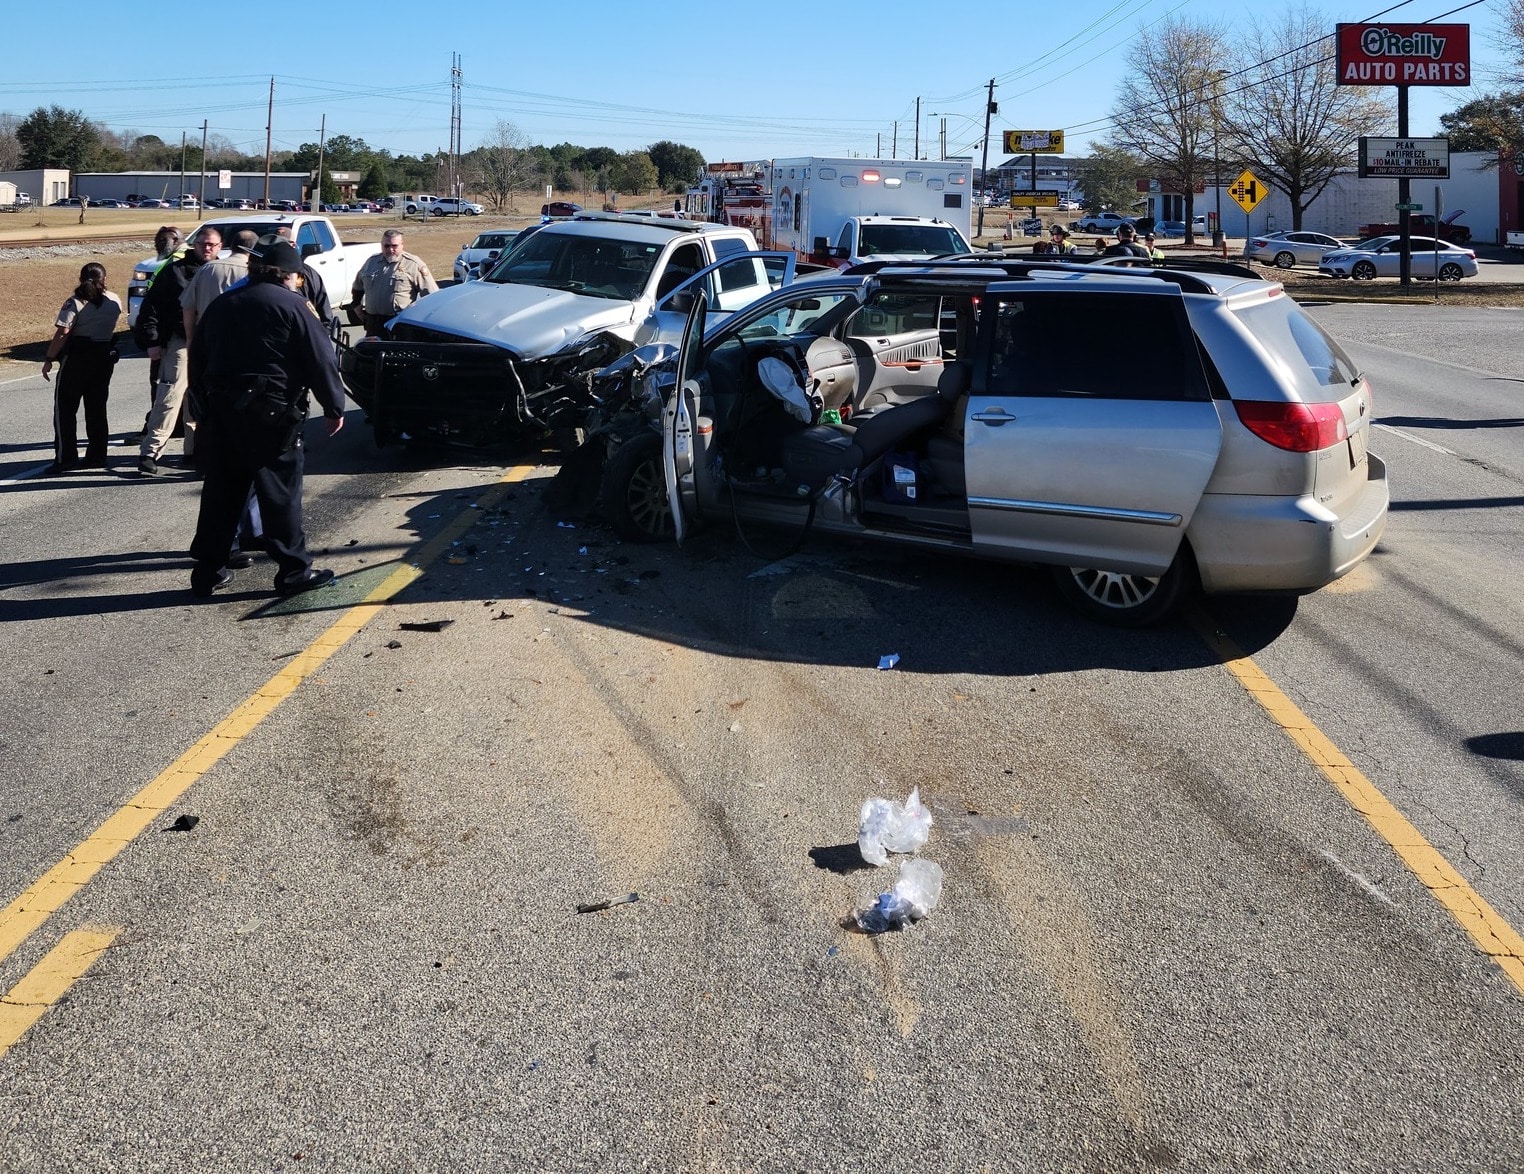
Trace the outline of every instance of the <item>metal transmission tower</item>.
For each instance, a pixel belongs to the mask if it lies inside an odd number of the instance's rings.
[[[456,53],[452,55],[451,84],[451,100],[452,100],[449,159],[450,175],[450,194],[458,201],[461,197],[461,182],[458,173],[458,168],[461,151],[461,134],[462,112],[461,85],[462,71],[460,54]]]

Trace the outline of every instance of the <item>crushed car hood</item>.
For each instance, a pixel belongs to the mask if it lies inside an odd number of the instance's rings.
[[[523,359],[534,359],[555,353],[591,332],[606,331],[627,336],[633,331],[635,316],[633,304],[535,286],[472,281],[428,295],[402,312],[394,322],[503,347]]]

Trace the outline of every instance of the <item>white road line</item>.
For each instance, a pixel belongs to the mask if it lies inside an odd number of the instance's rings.
[[[1438,453],[1445,455],[1455,455],[1453,451],[1406,431],[1378,422],[1372,426],[1378,428]]]

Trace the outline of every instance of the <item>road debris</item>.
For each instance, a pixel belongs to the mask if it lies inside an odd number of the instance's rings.
[[[889,653],[880,657],[877,666],[879,670],[884,671],[894,669],[900,661],[900,657],[898,653]]]
[[[915,853],[926,843],[933,821],[932,815],[921,801],[917,787],[912,790],[904,804],[888,799],[872,797],[865,800],[861,809],[858,845],[863,859],[874,865],[885,865],[889,853]]]
[[[188,832],[194,829],[199,823],[199,817],[192,814],[182,814],[170,825],[163,830],[170,832]]]
[[[876,934],[898,929],[927,917],[939,904],[943,883],[943,869],[936,862],[922,859],[904,861],[893,889],[880,895],[871,907],[853,912],[852,921],[861,933]]]
[[[405,631],[437,633],[454,623],[453,619],[440,619],[440,620],[399,623],[398,628]]]
[[[576,914],[583,914],[604,911],[616,906],[638,902],[640,896],[635,891],[626,896],[605,901],[576,905]]]

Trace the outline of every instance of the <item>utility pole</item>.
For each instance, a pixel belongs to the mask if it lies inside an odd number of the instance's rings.
[[[318,198],[313,210],[317,211],[321,201],[321,184],[324,150],[326,135],[326,113],[320,119],[320,136],[317,160],[317,177],[316,181]]]
[[[205,206],[206,158],[207,145],[208,121],[203,120],[203,129],[200,174],[200,185],[198,193],[198,202],[203,210]]]
[[[459,53],[452,54],[451,84],[452,92],[450,167],[450,180],[451,194],[457,202],[455,206],[457,215],[462,214],[459,202],[461,198],[461,181],[458,175],[458,163],[461,152],[462,114],[461,95],[462,59]]]
[[[185,194],[186,150],[186,135],[182,130],[182,141],[180,161],[180,185],[175,202],[177,208],[180,204],[179,196]]]
[[[891,157],[897,159],[897,146],[898,120],[894,120],[891,141]]]
[[[921,99],[918,95],[916,99],[916,116],[915,127],[913,159],[920,161],[919,132],[921,113]]]
[[[267,112],[267,132],[264,177],[264,197],[263,204],[266,210],[270,207],[270,182],[273,116],[273,98],[275,86],[275,80],[273,75],[270,82]]]
[[[993,97],[995,81],[992,77],[988,84],[988,95],[986,111],[980,179],[981,188],[988,190],[987,169],[989,138],[991,119],[998,109]],[[977,235],[982,237],[984,224],[984,201],[979,202]]]

